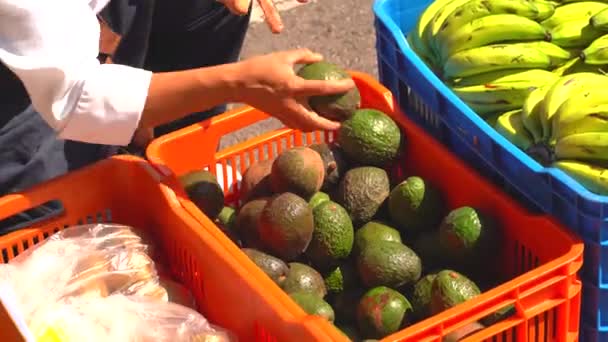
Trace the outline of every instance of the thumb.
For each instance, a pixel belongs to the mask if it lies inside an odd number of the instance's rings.
[[[251,0],[220,0],[230,11],[232,13],[236,15],[245,15],[248,13],[250,5]]]

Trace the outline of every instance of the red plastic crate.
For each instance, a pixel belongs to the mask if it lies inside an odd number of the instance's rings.
[[[22,193],[0,197],[0,220],[9,217],[52,200],[60,200],[65,209],[60,215],[0,238],[0,259],[4,264],[28,248],[44,240],[54,233],[72,225],[101,222],[112,222],[129,225],[148,232],[164,253],[164,261],[176,278],[192,291],[200,312],[210,321],[235,333],[241,341],[301,341],[326,340],[323,332],[308,327],[321,318],[308,316],[300,312],[293,313],[275,309],[282,306],[280,301],[266,291],[267,283],[250,277],[249,266],[232,258],[233,249],[225,249],[225,242],[220,242],[206,229],[201,229],[201,222],[195,219],[183,208],[172,190],[161,182],[161,176],[144,159],[122,156],[108,159],[43,184]],[[3,332],[8,332],[10,321],[0,319],[0,341],[5,341]],[[206,226],[212,223],[200,218]]]
[[[488,183],[437,143],[396,109],[391,93],[368,75],[351,72],[362,95],[362,107],[379,109],[391,116],[401,126],[407,141],[404,158],[393,171],[401,175],[419,175],[435,184],[443,193],[450,207],[469,205],[477,207],[496,218],[503,226],[505,237],[499,265],[511,280],[474,299],[387,337],[382,341],[441,341],[443,336],[466,324],[479,319],[510,304],[515,304],[516,314],[510,318],[472,335],[465,341],[574,341],[578,339],[581,295],[581,284],[576,274],[582,263],[583,243],[548,217],[531,215],[495,187]],[[236,179],[236,169],[242,174],[255,160],[272,157],[291,147],[335,140],[334,132],[303,133],[293,129],[278,129],[216,153],[221,136],[268,118],[266,114],[247,106],[194,125],[160,138],[150,145],[147,152],[148,159],[162,173],[174,179],[172,184],[183,206],[249,270],[251,278],[263,285],[268,295],[274,297],[282,306],[275,309],[293,313],[300,310],[294,302],[258,268],[204,215],[187,198],[176,177],[190,171],[208,167],[212,171],[216,170],[213,164],[220,163],[225,174],[227,164],[233,168],[232,179]],[[316,321],[310,328],[325,332],[329,337],[318,341],[345,340],[327,321]],[[226,203],[238,203],[238,185],[226,183],[227,177],[223,177],[226,191]]]

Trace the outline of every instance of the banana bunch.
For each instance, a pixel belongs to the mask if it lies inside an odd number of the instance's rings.
[[[590,72],[580,72],[560,77],[555,81],[533,90],[525,100],[522,108],[508,111],[498,117],[493,128],[516,146],[525,151],[544,165],[557,167],[570,175],[591,191],[608,196],[608,98],[603,90],[608,88],[608,76]]]

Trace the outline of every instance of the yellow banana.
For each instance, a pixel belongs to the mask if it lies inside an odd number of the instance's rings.
[[[530,93],[524,102],[521,115],[522,123],[530,133],[534,143],[538,143],[542,141],[543,134],[542,131],[542,126],[540,122],[539,115],[541,104],[552,83],[548,83],[537,88]]]
[[[522,120],[521,113],[521,109],[517,109],[505,113],[499,116],[494,127],[497,132],[499,133],[516,146],[525,151],[532,145],[532,138],[524,126]]]
[[[608,33],[595,40],[586,48],[581,52],[580,57],[582,61],[586,64],[593,65],[603,65],[608,64]]]
[[[437,12],[445,5],[454,0],[435,0],[423,11],[419,17],[413,30],[411,30],[407,37],[408,41],[414,50],[418,55],[427,59],[432,62],[434,62],[434,56],[431,49],[423,39],[424,30],[429,24]]]
[[[513,69],[517,68],[528,69],[538,68],[543,69],[550,69],[565,62],[571,58],[570,52],[548,42],[541,41],[539,42],[531,42],[507,44],[499,44],[489,45],[461,51],[454,54],[448,58],[443,67],[443,76],[446,78],[454,78],[465,77],[486,72],[504,69]]]
[[[550,40],[550,36],[544,27],[532,20],[524,17],[512,14],[495,14],[473,20],[459,28],[451,35],[442,40],[438,40],[440,47],[440,60],[445,61],[450,56],[457,52],[494,43],[512,41],[521,41]]]
[[[553,166],[561,170],[577,181],[590,191],[600,195],[608,195],[608,169],[598,166],[582,162],[570,160],[562,160],[554,163]]]
[[[558,118],[556,115],[553,122],[552,143],[553,144],[560,139],[570,135],[588,132],[608,132],[608,105],[605,105],[604,108],[598,108],[593,112],[575,121],[563,122],[557,122]]]
[[[568,97],[587,86],[594,83],[601,84],[605,82],[604,76],[592,73],[574,73],[560,78],[551,86],[546,95],[539,112],[539,117],[543,132],[543,140],[548,140],[551,136],[551,120],[562,104]]]
[[[438,61],[439,51],[437,48],[436,40],[434,38],[437,33],[441,27],[447,16],[453,12],[456,8],[471,0],[449,0],[442,4],[439,8],[435,13],[424,29],[422,36],[422,39],[424,43],[430,50],[435,56]]]
[[[554,13],[547,19],[542,21],[541,23],[546,29],[551,29],[567,21],[579,19],[584,19],[588,20],[595,14],[607,8],[608,8],[608,4],[596,1],[583,1],[579,2],[571,3],[556,7]]]
[[[556,160],[570,159],[591,161],[598,162],[604,162],[608,161],[608,132],[587,132],[585,133],[573,134],[561,138],[556,142],[554,151]]]
[[[585,18],[583,19],[579,19],[563,22],[550,30],[551,42],[563,48],[585,47],[603,34],[602,32],[595,29],[589,23],[589,19]]]
[[[608,31],[608,11],[605,9],[590,17],[590,24],[596,29],[602,31]]]

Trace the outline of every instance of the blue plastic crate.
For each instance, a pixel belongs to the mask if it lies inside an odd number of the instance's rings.
[[[410,48],[405,36],[414,26],[419,16],[432,1],[376,0],[374,4],[377,55],[380,80],[393,93],[404,112],[462,159],[531,209],[552,214],[585,240],[585,263],[582,270],[582,279],[596,290],[587,298],[607,298],[594,304],[588,301],[583,306],[583,316],[586,322],[599,331],[608,332],[608,196],[600,196],[590,192],[559,169],[544,167],[499,134],[454,94]]]

